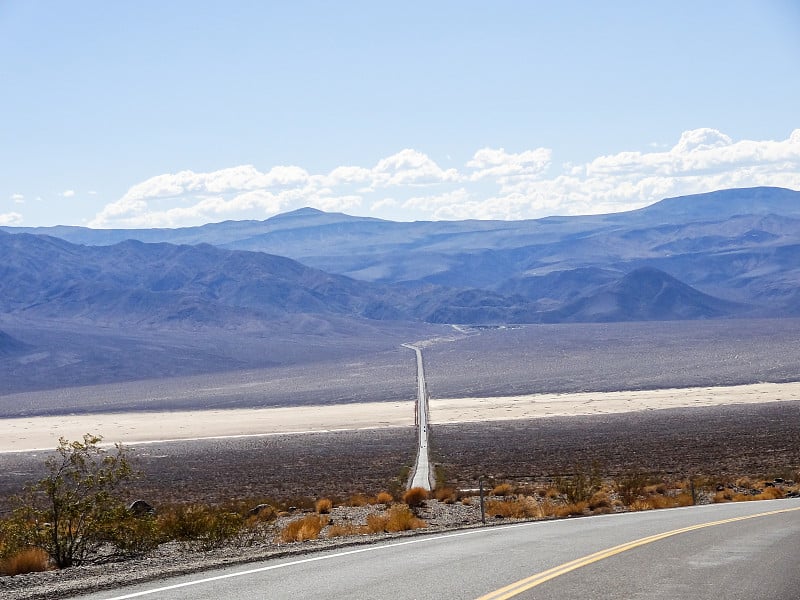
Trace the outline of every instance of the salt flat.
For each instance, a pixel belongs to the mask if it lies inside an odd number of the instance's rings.
[[[411,426],[414,422],[413,401],[356,403],[318,406],[280,407],[257,409],[228,409],[144,412],[106,413],[0,419],[0,452],[14,452],[54,448],[59,437],[78,439],[87,432],[103,435],[105,442],[136,443],[196,439]],[[542,418],[561,416],[596,415],[676,408],[762,403],[800,400],[800,382],[766,383],[721,387],[702,387],[635,391],[550,394],[480,398],[430,399],[431,421],[436,424]]]

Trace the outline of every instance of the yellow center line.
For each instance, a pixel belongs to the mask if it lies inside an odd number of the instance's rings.
[[[506,600],[548,581],[577,569],[641,546],[655,542],[673,536],[701,529],[745,520],[800,510],[800,507],[795,507],[710,522],[690,526],[654,535],[629,542],[582,557],[523,579],[478,598],[477,600]]]

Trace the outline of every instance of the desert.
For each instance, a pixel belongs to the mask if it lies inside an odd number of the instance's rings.
[[[415,423],[413,402],[378,402],[315,406],[179,411],[79,414],[0,419],[0,453],[49,450],[55,447],[59,438],[78,439],[86,432],[100,432],[107,444],[117,443],[133,445],[212,439],[231,439],[282,434],[302,434],[365,430],[392,427],[410,427]],[[430,399],[432,423],[437,425],[597,415],[696,407],[761,404],[800,401],[800,382],[711,387],[699,387],[613,392],[593,392],[474,398]]]

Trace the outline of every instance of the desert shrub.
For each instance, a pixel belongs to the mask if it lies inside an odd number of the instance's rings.
[[[376,495],[376,503],[381,504],[391,504],[394,500],[392,494],[386,491],[382,491]]]
[[[569,504],[575,504],[587,502],[595,492],[600,489],[602,482],[599,465],[598,463],[593,463],[591,468],[587,471],[579,465],[575,466],[573,475],[569,477],[557,477],[554,482],[559,493],[565,496]]]
[[[585,501],[580,502],[568,503],[554,508],[554,514],[558,517],[579,516],[584,515],[588,507],[588,503]]]
[[[327,498],[322,498],[317,500],[315,504],[315,511],[319,514],[329,514],[333,506],[333,504],[331,500]]]
[[[392,532],[396,532],[424,528],[428,526],[425,522],[415,516],[408,506],[398,504],[391,507],[387,512],[386,531]]]
[[[415,508],[421,506],[428,498],[428,491],[420,487],[415,487],[406,491],[403,496],[403,502],[410,507]]]
[[[501,516],[505,518],[542,518],[545,514],[540,504],[532,497],[526,496],[512,500],[489,500],[486,504],[486,514],[492,517]]]
[[[559,497],[560,493],[557,487],[551,486],[546,489],[541,495],[546,498],[551,500],[555,499]]]
[[[385,513],[380,514],[370,514],[367,516],[365,529],[367,533],[382,533],[386,531],[386,525],[387,517]]]
[[[759,499],[778,499],[784,497],[784,493],[780,488],[776,487],[767,487],[756,497]]]
[[[611,508],[612,504],[606,492],[602,491],[596,491],[588,501],[588,506],[590,510],[595,511]]]
[[[735,493],[731,490],[726,488],[717,492],[712,498],[712,502],[716,503],[720,503],[729,502],[733,500]]]
[[[51,564],[50,556],[46,551],[40,548],[30,547],[16,552],[8,556],[0,561],[0,574],[12,576],[35,572],[40,572],[48,570]]]
[[[502,497],[507,496],[512,494],[513,490],[511,484],[507,483],[495,485],[491,491],[491,495]]]
[[[194,503],[193,505],[179,505],[165,511],[157,517],[157,523],[158,529],[166,539],[182,542],[191,549],[207,550],[218,547],[237,536],[241,531],[245,522],[244,517],[223,507],[211,507]]]
[[[57,567],[62,568],[101,560],[110,556],[98,554],[99,548],[113,537],[113,533],[124,510],[122,499],[118,496],[119,488],[134,475],[123,448],[117,444],[114,454],[98,446],[103,438],[86,433],[81,441],[70,441],[60,437],[55,456],[47,460],[48,475],[26,489],[24,497],[15,499],[17,506],[13,513],[13,519],[25,545],[42,549],[50,556]]]
[[[644,492],[647,481],[647,476],[641,472],[632,471],[625,474],[619,479],[614,484],[615,489],[621,500],[624,505],[629,506],[635,502]]]
[[[329,525],[326,534],[328,538],[340,537],[353,535],[357,535],[365,531],[365,527],[352,524],[341,525],[339,524]]]
[[[667,487],[665,483],[661,482],[659,483],[645,486],[643,489],[644,494],[653,495],[657,494],[663,495],[667,493]]]
[[[628,507],[630,511],[642,511],[655,509],[651,498],[639,498],[630,503]]]
[[[245,527],[253,527],[261,523],[266,523],[274,521],[279,516],[279,512],[275,507],[270,504],[264,503],[260,503],[255,507],[246,510],[247,517],[245,521]]]
[[[455,502],[457,498],[457,493],[455,489],[451,487],[440,487],[435,490],[434,495],[435,499],[439,501],[444,503],[451,504]]]
[[[370,504],[370,500],[365,494],[359,493],[351,496],[349,500],[347,501],[347,505],[353,507],[361,507]]]
[[[757,494],[734,494],[730,499],[735,502],[750,501],[767,500],[783,498],[785,493],[780,488],[774,487],[766,487],[763,491]]]
[[[328,524],[328,518],[324,516],[313,514],[292,521],[285,525],[279,535],[280,542],[301,542],[303,541],[317,539],[321,531]]]
[[[395,504],[387,512],[380,514],[368,514],[365,532],[370,533],[397,532],[417,529],[427,527],[427,523],[415,516],[411,509],[407,505],[399,504]]]
[[[691,493],[683,492],[674,497],[674,502],[675,502],[674,506],[682,507],[689,506],[693,505],[694,503]]]
[[[122,555],[130,557],[144,554],[154,549],[164,540],[154,516],[150,515],[135,516],[127,513],[120,514],[114,528],[108,532],[107,540],[115,546]]]

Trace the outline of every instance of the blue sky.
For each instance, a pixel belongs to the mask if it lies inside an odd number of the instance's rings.
[[[259,219],[304,206],[393,219],[518,218],[619,211],[646,205],[665,197],[728,187],[775,185],[800,189],[800,4],[791,0],[695,2],[327,2],[79,1],[0,0],[0,224],[29,226],[63,224],[115,227],[185,226],[229,219]]]

